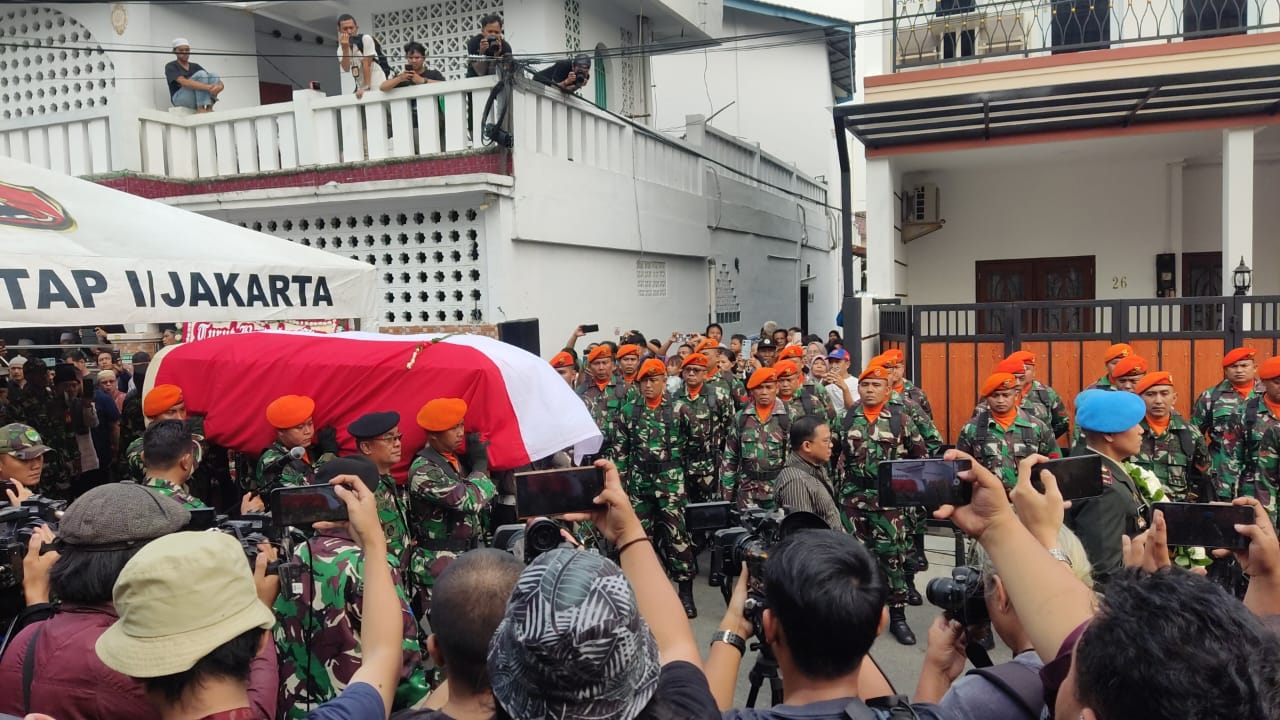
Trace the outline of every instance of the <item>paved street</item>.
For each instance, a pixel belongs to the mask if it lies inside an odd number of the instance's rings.
[[[899,645],[887,631],[873,645],[872,655],[899,693],[910,696],[914,693],[917,674],[924,657],[927,628],[940,610],[926,601],[922,607],[907,607],[908,619],[918,638],[918,644],[911,647]],[[705,649],[723,616],[724,604],[719,588],[708,586],[706,577],[709,552],[700,557],[702,572],[695,584],[695,595],[699,610],[699,617],[693,621],[695,634],[701,646]],[[917,586],[923,595],[929,579],[948,576],[954,563],[954,542],[949,535],[945,537],[930,535],[926,539],[930,570],[917,576]],[[741,670],[735,694],[735,706],[745,706],[749,687],[748,674],[757,654],[749,649]],[[998,663],[1009,659],[1009,650],[997,641],[997,647],[991,654],[994,661]],[[768,706],[768,685],[762,690],[758,706]]]

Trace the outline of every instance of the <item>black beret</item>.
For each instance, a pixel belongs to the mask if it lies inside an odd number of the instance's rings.
[[[90,546],[132,542],[145,542],[180,530],[190,522],[190,512],[178,502],[171,498],[133,483],[109,483],[89,490],[70,505],[60,520],[57,534],[67,545]]]
[[[328,484],[336,477],[340,475],[354,475],[360,478],[368,490],[372,491],[376,489],[381,481],[376,465],[368,458],[361,456],[346,456],[333,459],[321,465],[316,474],[316,484]]]
[[[393,411],[369,413],[361,416],[349,424],[347,430],[352,437],[358,439],[370,439],[379,437],[397,427],[400,420],[400,415]]]

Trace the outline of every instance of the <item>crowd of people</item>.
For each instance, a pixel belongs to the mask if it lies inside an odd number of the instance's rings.
[[[333,428],[316,428],[316,399],[281,395],[261,411],[277,440],[256,457],[212,445],[173,384],[142,391],[148,357],[125,366],[107,347],[87,398],[88,357],[73,349],[48,371],[30,372],[35,357],[4,355],[11,382],[0,437],[0,474],[11,509],[31,508],[15,561],[0,573],[10,624],[0,651],[0,713],[53,717],[306,718],[590,718],[1090,717],[1280,718],[1280,545],[1275,532],[1275,450],[1280,431],[1280,358],[1261,362],[1245,347],[1223,357],[1224,381],[1202,394],[1189,421],[1176,413],[1172,379],[1120,344],[1109,350],[1104,376],[1075,400],[1075,415],[1034,375],[1039,358],[1022,350],[1003,360],[983,383],[973,417],[949,446],[935,427],[927,396],[905,377],[905,356],[893,348],[855,370],[837,332],[824,339],[769,323],[757,334],[725,336],[720,325],[651,341],[638,332],[580,347],[590,333],[580,326],[548,363],[577,394],[604,436],[593,462],[606,477],[595,511],[559,516],[562,546],[522,560],[492,545],[496,527],[514,520],[512,469],[490,469],[486,442],[466,432],[468,405],[460,398],[433,398],[410,420],[427,432],[402,481],[392,474],[404,454],[400,414],[372,408],[346,425],[356,447],[343,454]],[[972,539],[970,600],[984,607],[982,620],[946,613],[932,624],[914,698],[899,695],[869,656],[880,633],[915,644],[904,607],[923,602],[913,578],[927,567],[922,536],[928,519],[948,521]],[[710,648],[698,648],[689,619],[699,614],[691,590],[710,538],[687,530],[686,507],[705,502],[731,504],[739,514],[813,512],[829,529],[791,532],[730,578],[729,604]],[[934,511],[881,504],[877,481],[880,464],[910,457],[969,461],[970,501]],[[1169,544],[1164,514],[1146,510],[1156,500],[1233,503],[1254,520],[1234,527],[1248,545],[1199,559]],[[280,539],[257,534],[278,488],[331,485],[349,518],[290,530]],[[784,703],[769,709],[734,708],[734,689],[751,637],[777,662]],[[1032,468],[1058,454],[1100,455],[1105,490],[1098,496],[1065,503],[1052,474]],[[987,623],[1014,653],[1012,662],[963,674]],[[119,419],[95,468],[82,457],[110,404]],[[572,448],[535,462],[536,469],[572,466]],[[54,522],[31,521],[58,499],[71,501]],[[211,509],[232,516],[211,533],[197,520]]]

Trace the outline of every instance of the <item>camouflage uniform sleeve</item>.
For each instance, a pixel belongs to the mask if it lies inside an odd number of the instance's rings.
[[[607,457],[613,461],[617,467],[625,488],[629,469],[630,441],[631,429],[630,422],[632,407],[631,403],[624,403],[613,425],[613,440]]]
[[[1280,487],[1280,423],[1271,423],[1259,442],[1255,483],[1255,495],[1267,510],[1273,522],[1277,520],[1277,491]]]
[[[715,451],[718,458],[723,456],[724,449],[731,437],[736,436],[737,431],[735,403],[732,397],[732,392],[724,390],[717,408],[719,416],[717,420],[718,425],[717,432],[717,444]]]
[[[1036,427],[1039,440],[1037,448],[1037,452],[1048,457],[1052,457],[1056,454],[1060,454],[1060,449],[1057,444],[1056,437],[1048,425],[1036,418],[1032,418],[1034,426]]]
[[[1193,405],[1190,420],[1191,425],[1200,431],[1202,435],[1208,436],[1212,426],[1212,388],[1201,393]]]
[[[1232,413],[1222,422],[1223,430],[1220,437],[1205,436],[1207,446],[1210,437],[1215,446],[1210,449],[1211,464],[1215,455],[1220,459],[1215,467],[1218,484],[1218,500],[1231,501],[1239,490],[1241,480],[1245,470],[1250,465],[1246,457],[1250,450],[1242,413]],[[1210,415],[1209,424],[1214,424],[1214,418]]]
[[[1189,429],[1192,436],[1194,448],[1194,456],[1190,460],[1190,464],[1207,480],[1213,492],[1212,496],[1204,499],[1200,502],[1208,502],[1224,495],[1227,491],[1212,466],[1212,461],[1204,435],[1192,425]]]
[[[931,419],[924,415],[922,410],[917,413],[913,419],[922,437],[926,447],[927,457],[940,457],[943,452],[944,441]]]
[[[1047,395],[1052,418],[1052,425],[1051,429],[1055,438],[1060,437],[1069,432],[1070,428],[1070,418],[1067,412],[1065,404],[1060,395],[1051,387],[1045,386],[1047,391]]]
[[[741,435],[738,431],[740,425],[738,421],[739,415],[734,418],[733,428],[727,436],[725,441],[720,475],[721,483],[721,494],[722,500],[733,502],[737,484],[737,476],[739,463]]]
[[[979,449],[975,444],[977,432],[976,425],[972,422],[967,422],[961,429],[956,442],[955,446],[957,450],[964,452],[980,460]]]
[[[904,458],[911,459],[930,457],[929,446],[924,436],[924,431],[916,420],[908,415],[907,422],[904,427]]]
[[[448,509],[463,512],[478,512],[488,505],[496,493],[494,482],[485,474],[476,472],[455,482],[441,469],[425,459],[419,458],[414,461],[409,480],[411,496],[415,499]]]

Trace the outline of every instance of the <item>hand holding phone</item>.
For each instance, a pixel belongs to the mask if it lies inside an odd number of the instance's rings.
[[[277,488],[272,495],[272,515],[274,524],[279,527],[293,526],[308,529],[313,523],[323,521],[348,521],[348,509],[346,503],[335,493],[336,485],[308,485],[306,486]]]
[[[558,515],[566,513],[591,512],[605,509],[592,501],[604,490],[604,472],[602,468],[590,466],[515,473],[516,512],[519,519]]]
[[[1073,500],[1102,495],[1105,488],[1102,477],[1102,456],[1095,453],[1054,459],[1039,463],[1032,468],[1030,482],[1037,492],[1044,493],[1045,489],[1040,473],[1044,470],[1050,471],[1056,480],[1060,491],[1064,500]]]
[[[599,324],[583,324],[579,326],[580,330],[583,334],[594,333],[599,331]]]
[[[1151,510],[1162,512],[1167,530],[1167,543],[1170,547],[1181,546],[1198,546],[1208,548],[1224,548],[1237,551],[1247,550],[1250,539],[1235,529],[1235,525],[1256,525],[1255,514],[1252,507],[1245,505],[1186,503],[1154,503]]]

